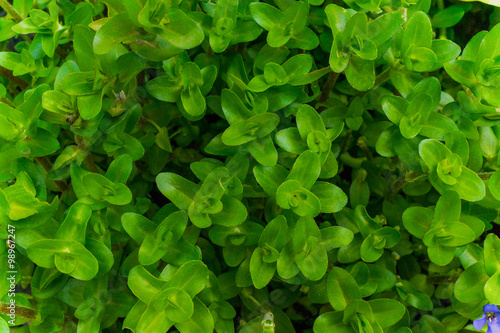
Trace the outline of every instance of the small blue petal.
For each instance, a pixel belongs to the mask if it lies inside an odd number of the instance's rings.
[[[479,330],[483,328],[486,323],[486,315],[482,314],[484,315],[480,318],[473,321],[473,325],[475,329]]]
[[[497,323],[490,325],[488,331],[490,333],[500,333],[500,325]]]
[[[490,320],[487,320],[488,328],[488,332],[493,333],[500,333],[500,317],[496,316]]]
[[[500,314],[500,312],[497,305],[490,304],[486,304],[483,308],[483,311],[484,313],[489,312],[495,313],[495,315]]]

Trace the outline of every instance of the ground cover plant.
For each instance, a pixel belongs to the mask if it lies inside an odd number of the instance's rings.
[[[179,333],[292,333],[391,333],[500,332],[500,167],[500,13],[497,0],[474,2],[434,0],[95,0],[0,0],[0,237],[4,245],[0,246],[0,333],[104,332]]]

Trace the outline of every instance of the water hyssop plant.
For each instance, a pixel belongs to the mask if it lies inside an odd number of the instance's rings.
[[[500,1],[411,0],[0,0],[0,179],[0,333],[106,333],[123,332],[146,333],[464,333],[477,332],[500,333]]]

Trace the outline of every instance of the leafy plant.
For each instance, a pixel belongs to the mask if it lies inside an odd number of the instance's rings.
[[[500,17],[497,2],[353,0],[336,1],[314,0],[178,0],[98,0],[94,1],[42,0],[0,0],[0,209],[0,237],[6,244],[0,248],[0,333],[52,332],[309,333],[404,333],[498,331],[500,296]]]

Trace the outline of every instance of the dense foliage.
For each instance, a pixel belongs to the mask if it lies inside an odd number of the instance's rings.
[[[500,219],[500,23],[496,0],[473,2],[418,0],[263,0],[13,0],[0,0],[5,15],[0,19],[0,233],[6,245],[0,248],[0,332],[35,333],[64,332],[208,333],[253,332],[378,333],[473,332],[475,328],[500,330],[500,249],[498,234]]]

